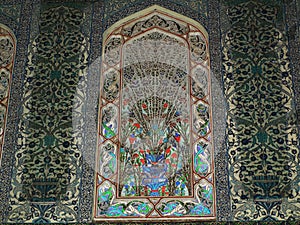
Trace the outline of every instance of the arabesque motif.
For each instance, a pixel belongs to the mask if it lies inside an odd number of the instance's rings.
[[[299,187],[299,165],[298,132],[295,117],[295,110],[293,106],[293,98],[292,81],[290,72],[287,41],[285,34],[273,24],[277,17],[277,8],[252,1],[248,1],[228,8],[227,15],[232,27],[226,33],[223,45],[223,58],[225,94],[229,107],[227,120],[228,150],[229,160],[230,194],[234,220],[250,221],[255,220],[295,220],[300,218]]]
[[[4,140],[5,130],[5,126],[7,118],[10,88],[12,80],[12,73],[16,48],[16,44],[15,39],[12,33],[4,26],[0,25],[0,166],[1,164],[2,152],[2,148]]]
[[[89,42],[82,30],[82,25],[85,19],[85,15],[81,10],[69,7],[61,6],[57,7],[51,7],[42,11],[39,23],[39,34],[33,38],[29,46],[27,71],[24,81],[22,112],[19,125],[18,141],[10,195],[10,206],[8,214],[8,223],[22,223],[26,222],[39,223],[76,222],[79,209],[80,186],[81,178],[81,152],[84,135],[82,128],[85,122],[82,109],[85,97],[84,89],[86,84],[87,65]]]
[[[133,21],[126,22],[109,33],[104,45],[101,91],[99,113],[99,131],[97,159],[97,175],[95,203],[95,220],[139,219],[154,218],[158,219],[199,218],[215,218],[215,197],[212,135],[211,124],[211,113],[209,83],[210,83],[207,38],[198,27],[169,15],[162,8],[153,10]]]
[[[119,13],[123,10],[125,10],[129,7],[132,7],[145,4],[145,0],[104,0],[105,7],[104,14],[104,19],[110,19],[110,18],[115,16],[115,14]],[[190,10],[196,11],[198,13],[203,17],[207,17],[207,0],[189,0],[185,1],[179,0],[172,0],[171,2],[175,5],[186,8]],[[159,2],[162,7],[164,5],[162,3],[168,4],[169,2]],[[155,0],[151,2],[152,4],[159,3]]]

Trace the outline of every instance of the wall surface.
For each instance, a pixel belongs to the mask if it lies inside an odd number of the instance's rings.
[[[155,4],[190,18],[200,23],[208,31],[210,55],[213,111],[215,177],[217,221],[279,221],[283,220],[296,221],[300,219],[299,186],[299,161],[300,81],[299,69],[300,53],[299,1],[235,0],[218,1],[194,0],[185,1],[173,0],[164,1],[156,0],[105,0],[75,1],[2,0],[0,4],[0,22],[5,32],[0,32],[1,70],[8,67],[1,62],[12,56],[11,77],[3,79],[5,73],[1,73],[0,94],[9,90],[10,96],[7,110],[0,111],[0,124],[5,130],[0,171],[0,221],[10,223],[67,223],[84,223],[91,222],[94,196],[95,152],[97,141],[97,126],[103,32],[118,21]],[[14,47],[7,48],[8,42],[1,42],[6,33],[11,34],[11,46],[16,46],[15,53],[10,52]],[[0,103],[6,107],[6,103],[1,96]]]

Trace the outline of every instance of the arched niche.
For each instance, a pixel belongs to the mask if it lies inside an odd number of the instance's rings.
[[[14,64],[14,60],[16,51],[16,40],[15,36],[11,30],[6,26],[0,23],[0,166],[1,164],[3,142],[4,143],[5,130],[7,119],[8,106],[9,102],[10,90],[12,79],[12,73]]]
[[[104,36],[101,72],[98,127],[98,143],[96,153],[96,166],[94,212],[94,221],[107,221],[130,220],[134,221],[155,220],[210,220],[215,219],[215,184],[213,158],[210,67],[208,45],[208,35],[203,26],[193,20],[164,8],[155,5],[121,20],[105,31]]]

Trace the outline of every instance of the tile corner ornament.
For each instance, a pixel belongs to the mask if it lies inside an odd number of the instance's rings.
[[[98,125],[98,143],[96,155],[96,166],[94,212],[94,221],[164,221],[193,220],[215,220],[216,215],[215,204],[215,184],[213,156],[211,103],[210,88],[210,73],[208,47],[208,35],[204,28],[196,22],[188,18],[158,6],[153,6],[117,22],[104,33]]]
[[[9,99],[11,82],[12,82],[12,72],[14,63],[14,59],[16,50],[16,41],[15,37],[13,33],[9,28],[4,25],[0,23],[0,164],[1,166],[2,150],[4,140],[6,120],[7,120],[7,115]]]
[[[233,220],[244,221],[262,221],[285,220],[295,221],[300,219],[299,186],[299,136],[293,103],[294,96],[292,86],[292,78],[288,53],[288,41],[284,32],[277,27],[277,14],[282,8],[268,4],[263,4],[256,1],[249,1],[227,7],[227,16],[232,28],[224,32],[223,53],[224,83],[224,89],[229,108],[227,115],[227,133],[228,139],[227,143],[229,162],[228,166],[230,189],[230,198],[233,215]]]

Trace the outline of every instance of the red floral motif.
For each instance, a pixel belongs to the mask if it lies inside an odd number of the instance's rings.
[[[165,152],[167,154],[169,154],[171,150],[171,147],[168,147]]]
[[[141,127],[139,123],[136,123],[132,125],[136,127],[139,128]]]
[[[165,193],[166,187],[164,186],[163,185],[162,190],[163,196]]]
[[[148,108],[147,107],[147,106],[144,102],[142,105],[143,110],[144,109]]]
[[[162,144],[163,140],[164,139],[160,139],[158,143],[159,145]]]
[[[168,107],[168,103],[164,103],[163,107],[166,108]]]
[[[129,137],[130,144],[134,144],[134,143],[136,139],[135,137]]]
[[[180,136],[176,136],[178,137],[174,137],[177,142],[179,143],[180,141]]]
[[[177,158],[177,153],[173,152],[175,153],[172,153],[171,157],[173,158]]]

